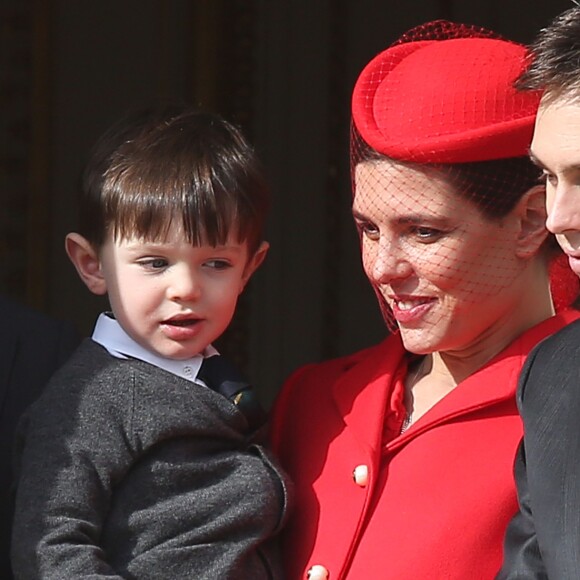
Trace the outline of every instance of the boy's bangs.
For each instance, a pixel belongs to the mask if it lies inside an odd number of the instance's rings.
[[[207,114],[189,113],[160,122],[154,117],[128,134],[122,131],[105,141],[85,175],[84,188],[87,197],[81,218],[83,234],[97,246],[103,243],[105,236],[111,234],[116,239],[138,238],[151,241],[166,238],[172,228],[181,227],[186,240],[193,245],[223,245],[229,240],[247,244],[250,254],[257,250],[262,237],[265,215],[269,205],[269,190],[260,166],[251,149],[236,128]]]
[[[201,187],[197,184],[186,187],[168,187],[169,184],[151,184],[147,188],[143,182],[133,190],[128,190],[125,184],[117,194],[109,197],[106,209],[106,223],[114,224],[112,233],[115,240],[127,239],[135,237],[147,241],[157,241],[166,239],[173,228],[181,227],[188,242],[196,246],[207,244],[214,246],[225,244],[231,236],[235,235],[238,242],[246,240],[250,234],[251,226],[249,220],[240,219],[235,196],[224,194],[216,195],[211,187]]]

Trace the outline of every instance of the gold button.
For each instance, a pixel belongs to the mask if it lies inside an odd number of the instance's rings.
[[[325,580],[329,578],[329,572],[324,566],[320,565],[314,565],[307,571],[307,580]]]
[[[354,482],[358,485],[365,488],[368,484],[368,476],[369,478],[368,466],[363,464],[356,467],[353,472],[353,476]]]

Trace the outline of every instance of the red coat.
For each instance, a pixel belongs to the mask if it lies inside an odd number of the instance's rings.
[[[296,508],[284,535],[284,558],[289,580],[305,578],[310,567],[318,564],[321,578],[358,580],[374,578],[382,580],[423,579],[493,579],[501,564],[504,531],[517,506],[511,466],[523,431],[514,400],[517,379],[526,355],[537,342],[580,316],[577,312],[559,314],[526,332],[479,371],[464,381],[405,432],[387,441],[383,439],[384,424],[395,411],[385,414],[387,408],[393,409],[394,378],[406,364],[406,355],[398,336],[392,336],[376,346],[347,357],[301,368],[286,382],[274,408],[272,440],[275,452],[296,484]]]

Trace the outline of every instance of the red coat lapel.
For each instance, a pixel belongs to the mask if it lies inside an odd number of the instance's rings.
[[[392,379],[398,368],[405,353],[399,336],[394,334],[371,350],[366,352],[364,357],[344,374],[333,386],[333,394],[338,412],[363,449],[373,457],[378,457],[382,435],[384,420],[384,416],[392,386]]]

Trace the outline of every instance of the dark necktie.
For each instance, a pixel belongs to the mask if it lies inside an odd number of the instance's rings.
[[[204,359],[197,376],[210,388],[224,396],[234,404],[246,418],[249,426],[252,431],[261,427],[266,422],[266,413],[262,408],[253,389],[237,368],[227,359],[219,354]]]

